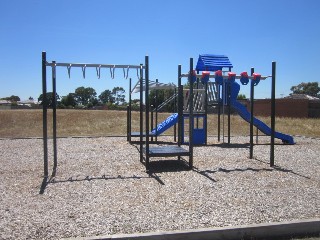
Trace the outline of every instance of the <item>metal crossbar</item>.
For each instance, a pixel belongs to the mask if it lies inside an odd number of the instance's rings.
[[[89,67],[106,68],[124,68],[124,69],[128,68],[137,69],[141,69],[139,68],[145,69],[145,66],[141,65],[123,65],[105,64],[101,64],[83,63],[52,63],[46,62],[46,66],[52,66],[50,67],[57,66],[61,66],[70,68],[71,67]]]
[[[272,77],[271,75],[269,76],[261,76],[260,80],[264,80],[270,77]],[[188,72],[187,74],[181,74],[180,77],[189,77],[189,76]],[[200,74],[195,74],[197,75],[193,75],[198,78],[202,78],[202,75]],[[222,75],[224,76],[219,76],[222,77],[223,79],[227,79],[230,77],[228,76]],[[241,79],[241,77],[242,76],[239,75],[235,76],[235,79]],[[215,75],[209,75],[209,78],[215,78]],[[248,79],[252,79],[255,77],[251,76],[248,76]]]
[[[136,69],[137,71],[137,76],[139,80],[139,76],[138,71],[140,69],[145,69],[145,66],[141,65],[124,65],[106,64],[102,64],[82,63],[61,63],[51,62],[53,63],[46,62],[45,65],[47,66],[51,66],[52,68],[59,67],[67,67],[68,75],[70,79],[71,71],[71,67],[80,67],[82,70],[83,78],[85,78],[86,68],[96,68],[96,71],[98,79],[100,79],[101,73],[101,68],[109,68],[110,70],[110,74],[112,79],[114,79],[115,73],[115,69],[118,68],[122,68],[123,70],[124,78],[128,78],[129,73],[129,69]]]

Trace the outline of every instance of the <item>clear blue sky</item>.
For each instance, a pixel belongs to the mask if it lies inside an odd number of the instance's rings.
[[[37,99],[41,92],[41,51],[47,51],[47,61],[117,64],[143,64],[145,54],[150,56],[150,79],[158,78],[160,82],[177,82],[177,65],[182,64],[183,72],[187,72],[190,56],[196,62],[198,55],[203,53],[227,55],[234,66],[233,72],[250,71],[251,66],[263,75],[271,75],[271,61],[277,61],[277,82],[276,97],[289,95],[291,87],[305,81],[319,81],[318,67],[320,63],[320,0],[314,0],[242,0],[219,1],[215,0],[183,0],[179,1],[169,0],[119,0],[115,1],[99,0],[57,0],[53,1],[29,0],[0,0],[0,35],[0,97],[17,95],[23,100],[31,96]],[[87,70],[87,78],[83,81],[80,68],[71,70],[71,79],[68,78],[67,69],[59,68],[57,74],[57,91],[60,96],[73,92],[78,86],[93,87],[100,94],[103,90],[121,86],[128,90],[128,80],[124,79],[122,71],[117,69],[114,80],[105,68],[100,79],[96,78],[95,69]],[[265,81],[256,87],[256,98],[270,98],[270,81]],[[249,98],[249,87],[241,86],[241,92]],[[137,80],[135,71],[131,71],[130,75],[135,83]],[[50,75],[48,73],[48,90],[51,90]]]

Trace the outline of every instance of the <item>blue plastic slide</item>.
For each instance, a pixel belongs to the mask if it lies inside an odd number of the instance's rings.
[[[152,135],[158,136],[167,130],[171,127],[175,125],[178,121],[178,113],[175,113],[171,115],[165,120],[161,123],[157,125],[158,126],[151,131]]]
[[[237,101],[237,97],[240,90],[240,86],[237,82],[233,82],[231,85],[231,105],[238,113],[244,120],[250,123],[250,114],[244,105]],[[257,127],[260,131],[267,135],[271,136],[271,128],[257,118],[253,118],[253,125]],[[281,139],[283,143],[291,144],[295,144],[292,136],[284,134],[279,132],[275,132],[275,138]]]

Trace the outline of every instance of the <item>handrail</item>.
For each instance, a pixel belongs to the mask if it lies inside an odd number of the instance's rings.
[[[178,93],[174,94],[169,98],[165,101],[163,102],[158,106],[156,107],[158,108],[153,109],[152,112],[158,111],[160,110],[167,104],[173,100],[178,96]]]

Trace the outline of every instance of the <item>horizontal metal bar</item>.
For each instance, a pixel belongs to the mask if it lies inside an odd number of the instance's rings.
[[[51,66],[51,67],[55,66],[72,67],[88,67],[105,68],[124,68],[139,69],[142,67],[144,70],[145,68],[145,66],[135,65],[125,65],[107,64],[101,64],[83,63],[52,63],[46,62],[46,66]]]
[[[270,77],[272,77],[271,75],[269,76],[261,76],[260,80],[264,80]],[[189,77],[189,74],[181,74],[180,78],[181,77]],[[222,75],[223,79],[228,79],[229,77],[230,76],[223,75],[223,77]],[[236,75],[235,78],[236,79],[241,79],[241,76],[240,75]],[[202,78],[202,75],[201,74],[197,74],[196,77],[198,78]],[[215,75],[210,75],[209,78],[215,78]],[[252,79],[255,77],[251,76],[248,76],[248,79]]]

